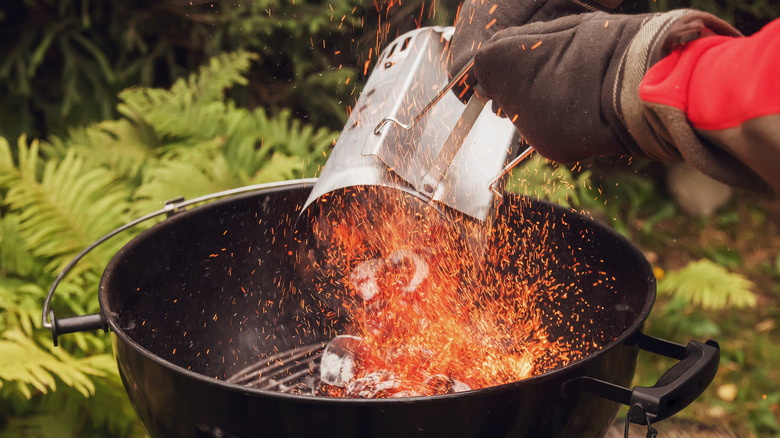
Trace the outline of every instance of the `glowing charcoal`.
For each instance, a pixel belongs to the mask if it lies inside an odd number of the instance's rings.
[[[345,335],[341,335],[332,339],[328,344],[323,352],[320,365],[320,379],[323,384],[338,387],[345,387],[354,378],[357,361],[358,351],[363,347],[361,338],[355,336]]]
[[[592,274],[592,269],[580,260],[557,257],[560,248],[548,242],[548,234],[556,227],[555,223],[526,223],[518,227],[513,216],[499,216],[492,226],[491,242],[483,266],[477,267],[464,256],[463,235],[427,205],[421,208],[402,195],[383,191],[375,192],[369,187],[332,199],[340,207],[316,218],[315,230],[321,230],[319,254],[326,258],[315,266],[321,270],[319,288],[330,295],[347,298],[336,303],[340,313],[348,317],[347,333],[352,335],[329,345],[322,363],[321,394],[337,397],[380,398],[450,394],[518,381],[568,364],[586,355],[594,347],[577,339],[551,335],[549,328],[563,319],[565,315],[549,312],[550,303],[575,299],[579,303],[570,319],[574,319],[588,307],[573,277]],[[571,277],[555,278],[553,272],[565,272]]]
[[[354,287],[357,294],[365,301],[369,301],[380,291],[380,287],[378,283],[378,277],[380,273],[386,267],[386,261],[381,259],[369,259],[357,265],[351,274],[350,279]]]
[[[422,395],[403,387],[402,382],[390,371],[384,370],[371,373],[350,382],[345,391],[345,396],[352,398],[384,398],[417,396]]]
[[[423,257],[414,251],[407,249],[401,249],[392,253],[389,259],[396,267],[408,267],[413,268],[413,272],[407,282],[400,288],[405,292],[414,292],[428,276],[429,272],[428,264]]]
[[[449,394],[471,390],[470,386],[451,377],[441,374],[430,376],[425,382],[426,392],[431,395]]]

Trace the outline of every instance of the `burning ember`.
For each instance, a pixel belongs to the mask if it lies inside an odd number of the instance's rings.
[[[521,380],[567,364],[587,354],[588,345],[578,345],[576,339],[551,339],[547,324],[555,324],[544,304],[576,292],[547,274],[543,268],[551,256],[545,245],[546,230],[531,225],[519,235],[499,219],[492,229],[492,242],[481,264],[474,260],[466,243],[469,238],[490,231],[466,219],[449,220],[440,212],[411,196],[378,188],[362,188],[320,198],[320,214],[312,222],[318,245],[310,254],[311,264],[319,276],[317,296],[350,321],[346,333],[331,340],[322,354],[318,394],[337,397],[382,398],[443,394],[487,387]],[[508,255],[519,251],[523,256]]]

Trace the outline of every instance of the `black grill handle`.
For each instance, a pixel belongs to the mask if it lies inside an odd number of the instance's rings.
[[[98,330],[102,329],[104,332],[108,332],[108,325],[105,319],[101,313],[78,316],[56,319],[52,311],[50,311],[51,330],[54,346],[58,346],[58,337],[63,334],[92,330]]]
[[[590,377],[581,377],[567,382],[562,386],[565,394],[575,391],[583,391],[630,406],[627,420],[637,424],[647,425],[669,418],[687,406],[702,394],[714,378],[719,365],[720,351],[717,341],[709,340],[704,343],[692,340],[686,346],[640,333],[637,341],[640,349],[675,359],[680,361],[667,370],[652,387],[636,387],[630,389]]]
[[[685,346],[661,339],[643,335],[639,343],[640,348],[647,351],[680,360],[663,374],[653,387],[635,387],[631,393],[628,417],[629,421],[639,424],[661,421],[675,414],[691,403],[700,396],[712,381],[717,372],[720,356],[719,345],[714,340],[709,340],[704,343],[696,341],[691,341]]]

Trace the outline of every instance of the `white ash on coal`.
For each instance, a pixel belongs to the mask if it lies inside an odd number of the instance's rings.
[[[356,367],[358,362],[358,353],[363,346],[361,337],[348,335],[341,335],[332,339],[327,345],[322,354],[320,365],[320,379],[323,384],[342,388],[347,386],[350,382],[354,380]]]
[[[400,291],[406,293],[414,293],[429,275],[429,266],[427,261],[416,251],[409,249],[401,249],[395,251],[386,258],[377,258],[365,260],[357,265],[351,273],[350,280],[357,295],[365,301],[370,301],[378,295],[388,285],[380,285],[380,279],[385,280],[388,276],[393,276],[394,282]]]
[[[422,395],[411,391],[402,389],[402,382],[396,378],[395,373],[385,370],[370,373],[363,377],[351,381],[346,387],[345,396],[352,398],[379,398],[402,397],[409,397]]]
[[[358,296],[359,296],[365,301],[371,300],[381,289],[377,281],[378,273],[385,269],[387,262],[383,259],[370,259],[362,262],[355,267],[351,274],[350,279]]]
[[[429,272],[428,262],[416,252],[408,249],[401,249],[394,252],[390,255],[389,260],[397,270],[406,267],[412,267],[414,271],[412,275],[408,279],[405,285],[401,285],[401,290],[408,293],[414,292],[428,276]]]
[[[389,398],[423,396],[449,394],[467,391],[471,389],[468,385],[444,374],[437,374],[429,376],[422,387],[418,386],[414,389],[409,388],[407,384],[397,377],[391,370],[383,369],[372,370],[368,369],[359,369],[362,365],[360,359],[361,352],[365,352],[366,346],[362,338],[351,335],[341,335],[332,339],[324,349],[321,357],[319,382],[314,392],[319,395],[353,398]]]
[[[438,374],[429,377],[426,381],[425,384],[430,394],[428,395],[436,395],[457,393],[471,390],[470,386],[451,377],[442,374]]]

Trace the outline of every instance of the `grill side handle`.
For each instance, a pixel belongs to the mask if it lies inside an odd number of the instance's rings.
[[[92,314],[56,319],[52,310],[49,313],[51,324],[52,339],[54,346],[58,346],[58,337],[63,334],[102,329],[104,332],[108,332],[108,324],[102,313]]]
[[[594,378],[584,376],[565,382],[562,387],[563,393],[569,395],[573,392],[583,391],[630,406],[626,421],[648,426],[648,432],[652,431],[651,424],[669,418],[697,399],[711,383],[717,371],[721,352],[717,343],[711,339],[705,342],[691,341],[684,345],[640,333],[637,341],[639,348],[646,351],[679,360],[663,374],[652,387],[637,387],[630,389]]]

